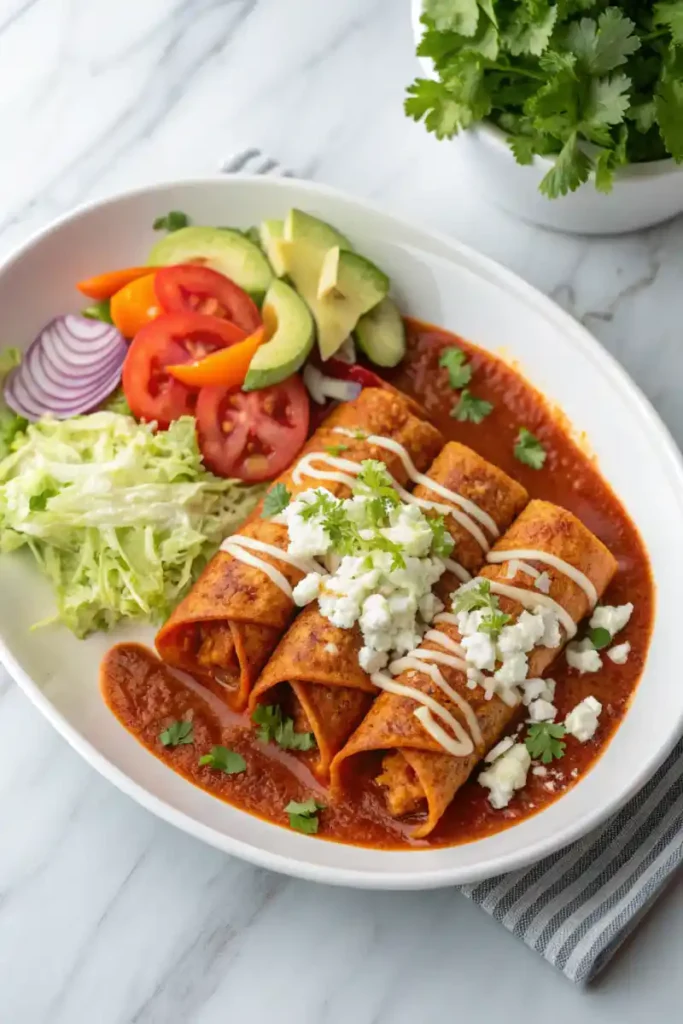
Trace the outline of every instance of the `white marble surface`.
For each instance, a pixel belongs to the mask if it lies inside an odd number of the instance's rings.
[[[269,875],[203,846],[152,818],[89,769],[52,731],[0,669],[0,1023],[5,1024],[222,1024],[226,1021],[391,1024],[463,1019],[536,1021],[638,1024],[655,1010],[662,1019],[675,1019],[679,1005],[683,881],[675,882],[600,983],[587,993],[579,992],[457,893],[371,894],[328,889]],[[450,147],[432,140],[402,114],[402,90],[415,71],[406,0],[0,0],[0,255],[73,204],[132,184],[211,171],[228,152],[257,144],[301,173],[379,201],[389,208],[451,232],[519,272],[580,318],[625,365],[683,444],[683,360],[680,337],[683,220],[637,236],[591,241],[552,235],[518,224],[459,188]]]

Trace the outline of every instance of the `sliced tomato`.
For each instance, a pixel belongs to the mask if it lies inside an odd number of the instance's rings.
[[[218,387],[203,388],[199,393],[195,410],[199,443],[206,466],[219,476],[238,478],[246,482],[259,482],[274,479],[292,462],[306,440],[309,421],[309,401],[307,392],[300,378],[294,375],[281,383],[265,389],[246,393]]]
[[[191,264],[182,264],[159,268],[156,273],[155,286],[157,296],[163,309],[168,312],[196,312],[214,316],[233,322],[250,335],[262,322],[258,308],[248,294],[223,275],[207,267]]]
[[[166,428],[169,423],[183,415],[193,414],[197,393],[173,378],[166,370],[166,366],[195,361],[244,338],[244,333],[232,323],[196,313],[177,313],[163,315],[149,323],[137,333],[125,358],[122,374],[123,390],[130,409],[136,418],[147,421],[156,421],[161,428]]]

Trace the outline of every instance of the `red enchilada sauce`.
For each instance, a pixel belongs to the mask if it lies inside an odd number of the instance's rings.
[[[191,782],[235,806],[287,827],[286,804],[314,797],[327,807],[319,813],[319,837],[381,848],[430,848],[474,840],[498,831],[541,810],[575,783],[605,748],[626,711],[644,666],[654,611],[654,592],[647,556],[634,525],[592,461],[570,437],[562,420],[518,373],[501,360],[440,329],[408,319],[408,354],[401,367],[386,374],[391,383],[417,399],[446,438],[463,442],[519,480],[532,496],[552,501],[574,512],[614,555],[620,567],[601,603],[614,605],[632,602],[635,608],[627,629],[614,642],[628,640],[632,647],[626,664],[618,665],[604,657],[601,671],[580,676],[560,653],[550,672],[557,683],[555,702],[558,722],[586,696],[594,696],[604,705],[595,737],[585,744],[568,735],[564,757],[551,763],[542,777],[529,772],[527,783],[503,810],[493,810],[474,772],[428,839],[417,841],[410,838],[410,823],[399,823],[385,812],[382,794],[366,772],[342,803],[330,804],[326,792],[303,762],[274,745],[261,743],[246,716],[237,716],[196,683],[181,683],[148,649],[128,643],[113,648],[103,662],[101,682],[104,699],[121,723],[156,756]],[[442,349],[455,345],[464,351],[473,368],[471,391],[494,404],[493,412],[480,424],[458,422],[449,415],[458,395],[450,388],[446,371],[438,366]],[[547,453],[544,468],[538,472],[515,459],[512,448],[522,425],[536,435]],[[247,769],[232,776],[197,762],[218,744],[244,756]],[[193,743],[164,747],[159,736],[174,720],[193,722]]]

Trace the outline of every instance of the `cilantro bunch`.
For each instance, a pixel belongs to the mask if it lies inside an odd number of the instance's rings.
[[[575,190],[593,173],[596,189],[609,193],[616,168],[627,163],[671,158],[683,163],[683,0],[627,0],[611,4],[602,0],[424,0],[424,35],[417,52],[433,61],[439,80],[417,79],[408,89],[405,112],[443,139],[486,119],[508,133],[510,147],[519,164],[530,164],[535,155],[556,158],[540,185],[541,192],[551,199]]]

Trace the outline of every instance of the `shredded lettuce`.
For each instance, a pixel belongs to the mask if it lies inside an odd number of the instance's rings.
[[[49,621],[60,620],[80,638],[95,630],[107,630],[123,618],[161,620],[167,616],[224,537],[233,531],[257,503],[264,489],[216,477],[204,469],[196,441],[194,419],[183,416],[166,431],[158,431],[115,412],[102,411],[64,421],[44,419],[27,427],[12,452],[0,464],[0,553],[27,547],[54,587],[58,611]]]
[[[6,348],[0,352],[0,459],[4,459],[12,450],[15,443],[15,438],[19,437],[29,424],[27,420],[17,415],[13,410],[8,407],[2,396],[2,391],[5,379],[13,368],[20,364],[22,356],[19,348]]]

